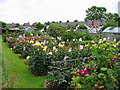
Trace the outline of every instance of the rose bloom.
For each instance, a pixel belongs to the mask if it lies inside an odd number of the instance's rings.
[[[89,74],[87,69],[82,69],[84,70],[80,70],[79,73],[83,76],[87,74]]]
[[[111,58],[110,61],[114,62],[115,60],[115,58]]]

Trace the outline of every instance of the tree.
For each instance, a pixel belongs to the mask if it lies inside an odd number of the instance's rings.
[[[120,16],[116,13],[106,13],[105,17],[105,21],[114,20]]]
[[[90,9],[89,7],[87,11],[86,9],[86,14],[87,12],[85,20],[92,20],[92,24],[94,25],[94,20],[101,20],[102,21],[105,17],[105,16],[107,9],[104,7],[100,7],[92,6]]]
[[[118,25],[118,23],[114,20],[109,20],[102,28],[102,30],[106,29],[108,27],[112,26],[113,27],[117,27]]]
[[[44,28],[44,25],[39,22],[36,24],[36,28],[39,30],[40,30]]]
[[[19,27],[20,25],[18,22],[15,27]]]
[[[0,22],[0,27],[2,28],[6,28],[6,23],[5,23],[1,21]]]

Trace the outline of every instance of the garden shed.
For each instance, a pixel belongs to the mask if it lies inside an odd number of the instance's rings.
[[[111,40],[116,39],[118,42],[120,39],[120,27],[109,27],[105,29],[102,34],[102,37],[106,38],[109,37],[110,39]]]

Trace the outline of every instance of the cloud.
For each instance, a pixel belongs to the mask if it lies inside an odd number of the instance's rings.
[[[97,6],[102,6],[107,8],[108,12],[113,12],[113,13],[117,12],[117,4],[119,0],[81,0],[83,1],[79,0],[4,0],[4,1],[2,0],[2,2],[0,2],[0,12],[1,10],[0,16],[0,20],[1,20],[7,23],[16,22],[22,23],[26,22],[30,22],[32,23],[38,21],[36,22],[41,22],[43,23],[47,21],[68,21],[66,20],[72,21],[76,19],[80,21],[80,20],[84,20],[85,16],[86,15],[85,10],[94,5]]]

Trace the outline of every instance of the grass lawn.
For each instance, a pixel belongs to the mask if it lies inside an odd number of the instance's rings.
[[[29,66],[24,65],[24,63],[23,62],[27,60],[23,59],[20,59],[17,57],[21,55],[19,54],[14,54],[12,50],[8,48],[6,43],[3,42],[2,45],[2,54],[3,66],[2,64],[3,68],[3,89],[4,87],[11,88],[42,88],[45,86],[43,85],[45,80],[47,80],[51,79],[51,76],[48,76],[36,77],[29,72],[28,67]]]
[[[0,88],[2,85],[2,36],[0,34]]]

